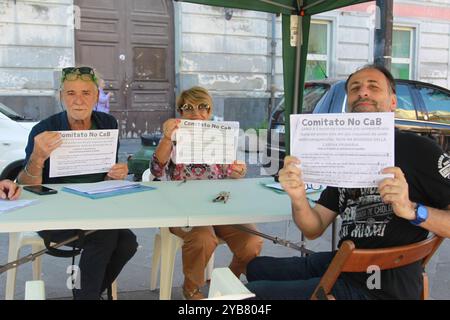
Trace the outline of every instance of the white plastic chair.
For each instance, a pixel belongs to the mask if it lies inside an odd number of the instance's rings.
[[[145,170],[142,174],[142,182],[146,182],[153,181],[154,177],[151,173],[150,169],[149,168]]]
[[[209,289],[208,300],[240,300],[255,297],[255,294],[249,291],[237,277],[233,274],[229,268],[217,268],[213,270],[212,275],[210,287]]]
[[[173,280],[173,276],[176,253],[183,246],[183,239],[171,233],[168,228],[160,228],[160,233],[155,234],[150,281],[150,290],[155,290],[157,287],[157,283],[158,273],[161,262],[162,243],[164,242],[164,246],[167,246],[167,250],[164,250],[165,254],[162,256],[167,260],[161,263],[168,267],[164,268],[161,268],[160,279],[160,300],[170,300]],[[211,276],[214,265],[214,253],[213,253],[205,270],[205,279],[207,280],[211,279]],[[154,177],[151,173],[149,168],[143,172],[142,177],[143,182],[153,181]],[[221,241],[220,244],[225,243]]]
[[[18,259],[21,248],[28,245],[31,245],[33,253],[43,250],[45,247],[43,239],[35,232],[18,232],[18,233],[9,233],[9,241],[8,262],[14,261]],[[13,300],[15,291],[17,268],[12,268],[7,271],[7,275],[5,296],[5,300]],[[41,280],[41,273],[42,257],[38,257],[32,262],[33,276],[33,281]],[[117,283],[115,280],[112,285],[112,292],[113,300],[117,300]],[[29,284],[33,286],[35,284]]]
[[[41,237],[35,232],[19,232],[17,233],[9,233],[9,241],[8,262],[14,261],[20,258],[19,257],[20,249],[25,246],[31,245],[33,253],[45,249],[44,243]],[[7,275],[5,297],[6,300],[13,300],[15,291],[17,268],[12,268],[7,271]],[[33,280],[41,280],[41,257],[37,257],[32,263],[32,268]]]

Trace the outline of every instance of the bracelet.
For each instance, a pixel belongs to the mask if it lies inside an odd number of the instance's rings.
[[[30,158],[28,162],[29,163],[35,163],[35,165],[37,168],[43,170],[41,169],[45,168],[37,165],[36,164],[30,156]]]
[[[34,179],[39,178],[43,177],[42,176],[42,172],[40,175],[36,176],[30,174],[27,168],[28,164],[29,163],[27,163],[24,168],[24,171],[26,175]],[[40,169],[42,169],[41,167]]]

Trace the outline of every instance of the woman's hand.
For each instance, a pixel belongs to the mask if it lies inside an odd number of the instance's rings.
[[[244,178],[247,172],[247,167],[245,163],[241,161],[235,160],[231,166],[231,172],[232,170],[230,177],[234,179]]]
[[[128,174],[128,165],[125,163],[117,163],[111,168],[107,175],[107,179],[108,178],[111,180],[125,180]]]
[[[163,137],[160,141],[155,151],[155,155],[159,163],[165,166],[170,158],[173,146],[172,139],[176,138],[174,137],[175,133],[181,120],[172,118],[165,121],[162,126],[163,133]]]
[[[172,140],[172,138],[178,128],[179,122],[180,124],[180,119],[169,119],[165,121],[163,125],[163,134],[164,138],[169,139],[167,140]]]

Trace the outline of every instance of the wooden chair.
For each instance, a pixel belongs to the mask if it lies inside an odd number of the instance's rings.
[[[351,240],[344,241],[330,264],[311,297],[312,300],[334,300],[334,298],[330,293],[341,272],[367,272],[368,267],[376,265],[382,270],[395,268],[403,266],[422,260],[422,265],[424,269],[434,253],[438,248],[444,238],[435,235],[432,237],[414,244],[380,249],[356,249],[354,244]],[[428,285],[428,278],[424,270],[423,275],[423,285],[422,300],[428,299],[429,290]]]

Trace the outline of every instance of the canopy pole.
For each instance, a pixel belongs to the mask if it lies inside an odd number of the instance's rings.
[[[295,80],[294,90],[294,94],[293,107],[292,114],[298,114],[299,100],[300,73],[301,55],[301,47],[303,43],[303,27],[302,29],[303,17],[300,15],[297,16],[298,20],[297,42],[296,55]]]

